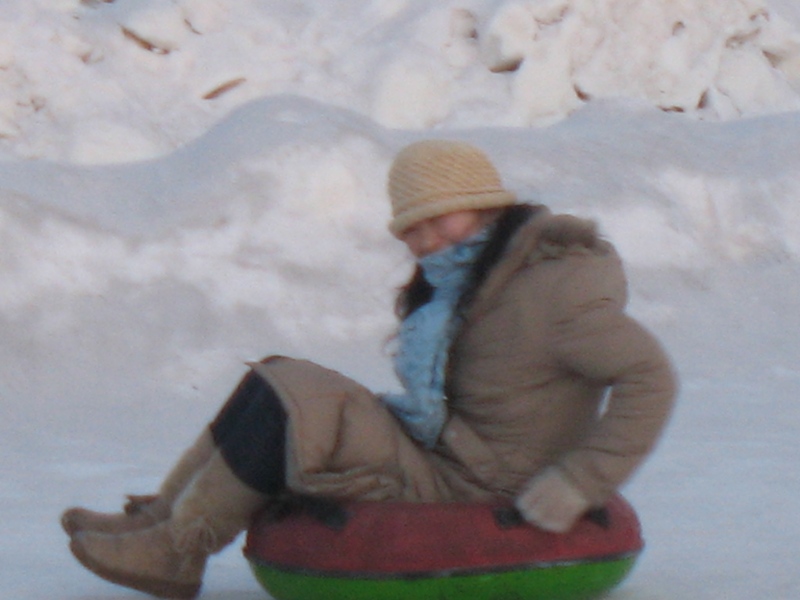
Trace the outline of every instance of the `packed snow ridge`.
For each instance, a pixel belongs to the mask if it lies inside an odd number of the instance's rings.
[[[567,0],[445,0],[440,2],[331,0],[315,5],[277,0],[58,0],[5,1],[0,8],[0,148],[7,157],[43,158],[89,164],[151,158],[163,155],[198,137],[237,106],[264,96],[295,94],[354,111],[387,128],[438,129],[503,126],[526,127],[554,123],[592,100],[614,97],[634,98],[667,111],[682,112],[696,118],[723,120],[800,108],[800,36],[791,21],[797,11],[788,0]]]

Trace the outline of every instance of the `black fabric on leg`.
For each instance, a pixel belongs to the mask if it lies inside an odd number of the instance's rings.
[[[227,464],[240,480],[261,493],[275,494],[285,489],[285,449],[287,416],[280,400],[270,385],[254,372],[250,372],[243,379],[210,425],[212,436]]]

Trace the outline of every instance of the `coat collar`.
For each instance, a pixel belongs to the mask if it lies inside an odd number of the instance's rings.
[[[600,238],[595,222],[565,214],[553,215],[549,209],[539,205],[529,221],[519,229],[509,243],[502,258],[493,267],[470,303],[465,313],[466,322],[476,318],[485,311],[496,294],[505,288],[506,284],[518,271],[540,261],[559,258],[573,248],[580,248],[584,251],[600,254],[610,252],[611,246]]]

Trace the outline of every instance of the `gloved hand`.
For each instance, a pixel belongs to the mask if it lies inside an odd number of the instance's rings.
[[[590,507],[590,503],[577,488],[566,479],[556,467],[549,467],[533,478],[525,487],[515,501],[515,505],[525,519],[532,524],[544,530],[556,533],[563,533],[569,530],[573,525]]]

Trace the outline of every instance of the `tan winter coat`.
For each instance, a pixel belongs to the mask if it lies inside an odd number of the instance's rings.
[[[448,376],[449,418],[437,447],[428,451],[413,441],[373,393],[340,374],[308,362],[278,357],[253,366],[279,393],[289,416],[288,485],[297,492],[346,498],[427,501],[487,500],[515,496],[529,479],[546,466],[555,466],[594,504],[600,504],[629,477],[655,445],[670,412],[677,386],[668,359],[652,335],[625,313],[626,283],[620,260],[611,245],[597,237],[592,224],[576,218],[542,211],[520,229],[468,308],[465,321],[452,347]]]

